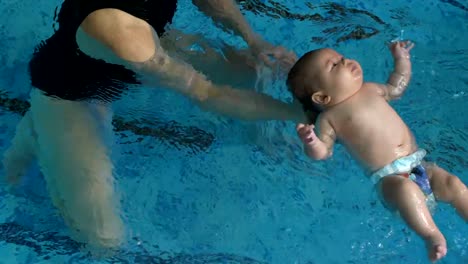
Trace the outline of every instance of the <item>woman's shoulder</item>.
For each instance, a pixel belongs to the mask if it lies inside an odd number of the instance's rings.
[[[88,36],[96,40],[111,50],[119,57],[127,61],[140,61],[148,59],[154,53],[155,45],[153,31],[152,27],[147,22],[121,10],[112,8],[106,8],[97,10],[88,15],[81,25],[81,27]]]

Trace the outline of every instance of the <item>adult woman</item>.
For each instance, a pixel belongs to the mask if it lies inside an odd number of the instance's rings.
[[[115,247],[123,241],[123,225],[118,214],[119,208],[113,186],[112,163],[109,157],[109,149],[104,140],[106,133],[113,133],[110,125],[111,113],[108,103],[118,98],[131,86],[165,86],[191,98],[202,107],[225,114],[246,119],[295,119],[298,112],[284,103],[251,91],[234,89],[213,83],[189,64],[172,56],[170,51],[177,49],[170,45],[163,47],[165,36],[174,36],[169,32],[165,32],[166,27],[171,21],[177,6],[177,0],[65,0],[57,17],[59,27],[51,37],[38,46],[29,64],[32,85],[30,110],[19,123],[13,143],[5,155],[4,162],[8,178],[15,182],[33,158],[37,158],[46,181],[53,202],[60,212],[73,233],[73,238],[86,243],[91,247]],[[232,0],[192,0],[198,8],[218,22],[242,36],[249,46],[250,55],[269,62],[271,56],[286,64],[292,64],[296,57],[280,47],[273,47],[253,32]]]

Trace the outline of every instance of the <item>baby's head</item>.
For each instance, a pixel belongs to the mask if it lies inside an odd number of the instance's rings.
[[[315,50],[308,52],[301,57],[292,68],[288,74],[287,85],[295,97],[300,101],[303,106],[305,111],[312,111],[319,112],[326,108],[337,104],[345,100],[356,93],[361,88],[363,81],[362,74],[362,70],[358,62],[347,59],[332,49],[325,48]]]

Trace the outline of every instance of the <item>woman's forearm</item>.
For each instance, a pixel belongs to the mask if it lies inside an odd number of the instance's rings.
[[[236,89],[229,86],[223,86],[217,85],[208,80],[204,75],[197,71],[189,64],[183,61],[168,55],[157,41],[155,55],[147,61],[140,63],[133,63],[132,66],[139,74],[145,85],[156,87],[166,87],[178,92],[192,99],[204,109],[237,118],[248,120],[303,120],[303,113],[296,107],[273,98],[267,95],[256,92],[252,90]]]
[[[202,108],[220,113],[233,117],[245,120],[284,120],[301,121],[305,119],[303,112],[292,104],[288,104],[267,95],[250,90],[246,90],[234,89],[227,86],[215,87],[217,86],[212,86],[207,99],[199,102],[199,103]]]

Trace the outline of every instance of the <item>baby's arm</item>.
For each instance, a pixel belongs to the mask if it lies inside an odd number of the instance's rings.
[[[390,48],[392,55],[394,59],[394,69],[386,83],[384,91],[384,96],[387,100],[391,100],[395,99],[400,98],[406,89],[410,81],[411,77],[411,71],[410,50],[414,47],[414,43],[407,41],[403,42],[395,42],[391,43]]]
[[[304,145],[304,150],[307,155],[312,158],[316,160],[323,160],[328,158],[332,156],[333,150],[333,146],[336,139],[336,135],[334,129],[326,118],[319,117],[320,126],[319,130],[320,130],[319,136],[318,138],[314,131],[315,126],[312,123],[311,125],[299,124],[297,125],[296,130]]]

